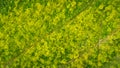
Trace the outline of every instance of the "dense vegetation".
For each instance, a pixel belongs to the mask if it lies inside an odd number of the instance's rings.
[[[120,68],[120,0],[0,0],[0,68]]]

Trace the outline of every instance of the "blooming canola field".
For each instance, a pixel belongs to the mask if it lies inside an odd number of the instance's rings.
[[[120,68],[120,0],[0,0],[0,68]]]

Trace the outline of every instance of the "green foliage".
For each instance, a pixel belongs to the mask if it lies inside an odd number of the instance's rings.
[[[0,0],[0,68],[119,68],[120,66],[120,34],[120,4],[119,6],[120,1],[118,0],[67,0],[15,0]]]

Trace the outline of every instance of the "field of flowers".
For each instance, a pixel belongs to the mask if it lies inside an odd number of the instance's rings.
[[[120,68],[120,0],[0,0],[0,68]]]

